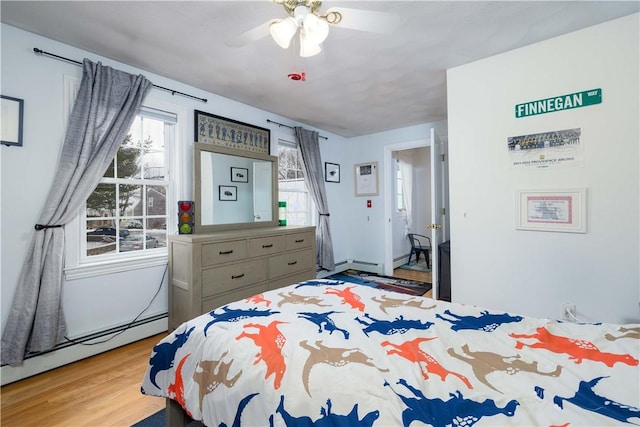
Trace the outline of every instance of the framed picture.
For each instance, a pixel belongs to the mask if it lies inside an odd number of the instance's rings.
[[[555,190],[522,190],[517,192],[517,208],[516,229],[525,230],[582,233],[586,233],[586,188]]]
[[[376,162],[357,164],[354,166],[355,180],[355,196],[374,196],[378,195],[378,163]]]
[[[0,95],[0,99],[1,103],[0,108],[1,113],[0,134],[0,143],[9,146],[23,146],[23,122],[24,100],[7,96]]]
[[[237,187],[235,186],[226,186],[220,185],[219,188],[219,200],[222,201],[237,201]]]
[[[339,183],[340,181],[340,166],[341,165],[332,163],[326,162],[325,163],[325,181],[328,182],[334,182]]]
[[[196,142],[203,143],[209,143],[215,145],[233,149],[247,151],[269,155],[270,151],[270,130],[219,116],[196,110],[195,109],[194,116]]]
[[[234,182],[239,182],[248,183],[248,180],[249,170],[246,168],[231,167],[231,181]]]

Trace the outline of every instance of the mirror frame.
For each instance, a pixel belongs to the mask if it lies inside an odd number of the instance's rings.
[[[194,142],[194,146],[193,179],[194,185],[195,217],[195,227],[194,234],[201,234],[227,230],[233,230],[249,228],[258,228],[273,227],[278,225],[278,157],[264,154],[226,148],[205,143]],[[201,165],[201,156],[202,152],[214,153],[267,161],[271,162],[272,166],[272,220],[270,221],[215,224],[202,224]]]

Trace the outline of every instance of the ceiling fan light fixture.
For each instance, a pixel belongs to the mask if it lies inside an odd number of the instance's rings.
[[[302,24],[302,30],[305,34],[306,39],[310,43],[318,45],[322,43],[327,38],[329,31],[329,27],[328,23],[324,20],[309,12],[303,19]]]
[[[285,49],[289,47],[291,39],[295,34],[298,28],[297,21],[291,17],[286,18],[286,19],[275,22],[270,25],[269,29],[272,37],[277,44],[281,47]]]
[[[321,49],[320,45],[309,40],[304,31],[300,31],[300,57],[309,57],[314,56],[320,53],[322,49]]]

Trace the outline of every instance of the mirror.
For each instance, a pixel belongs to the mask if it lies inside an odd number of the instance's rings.
[[[214,146],[210,144],[195,143],[194,156],[195,234],[224,230],[255,227],[266,227],[278,225],[277,210],[277,157]]]

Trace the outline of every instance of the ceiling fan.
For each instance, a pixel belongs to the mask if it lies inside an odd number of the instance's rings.
[[[284,49],[288,48],[295,34],[299,31],[300,57],[306,57],[314,56],[321,52],[321,45],[329,34],[329,25],[356,30],[380,33],[387,33],[396,27],[398,19],[395,15],[381,12],[340,7],[329,8],[326,12],[321,12],[322,1],[312,0],[270,0],[274,3],[281,4],[289,16],[283,19],[271,19],[262,24],[236,36],[226,42],[227,46],[236,47],[243,46],[267,36],[270,34],[276,43]]]

